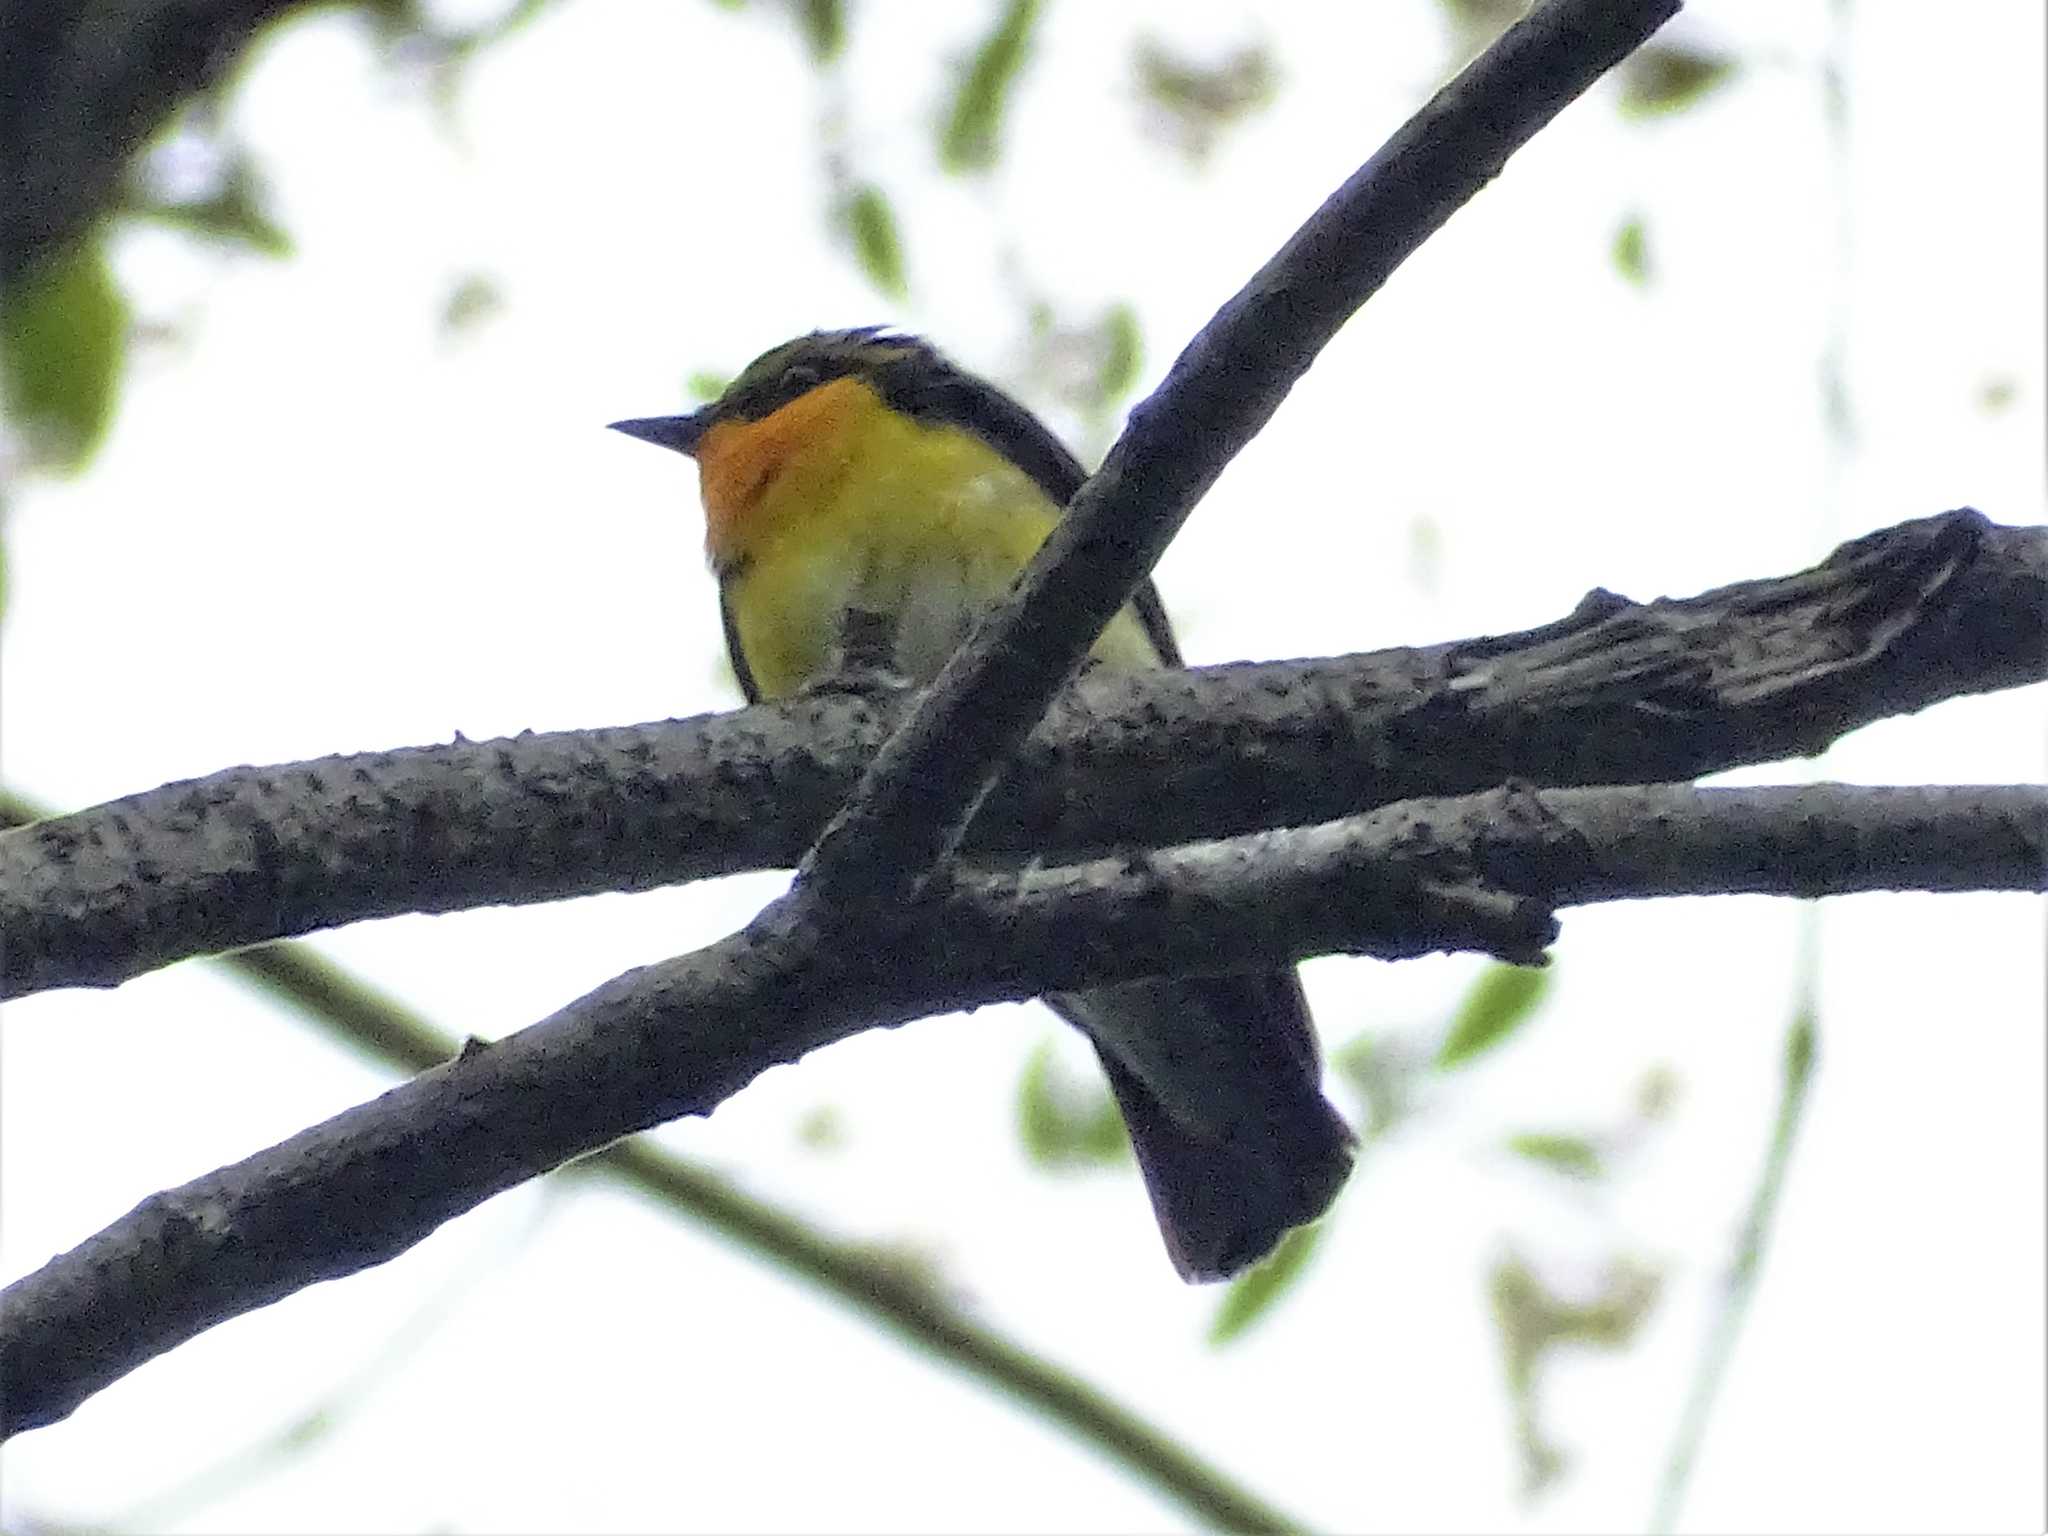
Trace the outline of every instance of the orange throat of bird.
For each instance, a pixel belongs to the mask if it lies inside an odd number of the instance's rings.
[[[706,550],[715,569],[727,569],[743,561],[752,545],[770,532],[774,506],[783,499],[770,494],[794,470],[807,482],[796,502],[821,496],[849,460],[848,429],[863,411],[883,408],[869,385],[857,378],[843,377],[824,383],[760,419],[720,421],[704,432],[695,449],[706,522]]]

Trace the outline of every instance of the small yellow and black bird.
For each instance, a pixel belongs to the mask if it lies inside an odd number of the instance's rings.
[[[615,429],[695,458],[730,660],[749,702],[793,694],[831,668],[852,610],[892,619],[895,670],[928,683],[985,607],[1007,592],[1085,479],[1078,461],[1033,414],[993,386],[958,369],[920,338],[866,328],[804,335],[756,358],[717,400],[691,414],[613,422]],[[1321,1092],[1319,1055],[1298,977],[1290,971],[1189,981],[1151,980],[1046,999],[1093,1041],[1123,1115],[1172,1262],[1191,1281],[1228,1277],[1267,1254],[1287,1230],[1322,1215],[1349,1171],[1353,1137]],[[1134,667],[1182,664],[1158,594],[1148,580],[1093,646],[1098,664]]]

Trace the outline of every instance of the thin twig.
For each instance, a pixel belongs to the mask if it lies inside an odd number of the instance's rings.
[[[185,1473],[172,1484],[127,1505],[103,1523],[109,1530],[162,1530],[189,1525],[213,1505],[277,1473],[312,1452],[362,1413],[381,1391],[414,1362],[435,1336],[464,1312],[480,1289],[513,1270],[521,1253],[536,1237],[555,1208],[559,1186],[536,1183],[533,1199],[519,1226],[471,1249],[455,1272],[442,1279],[380,1343],[307,1406],[281,1418],[254,1440]]]
[[[1713,1321],[1660,1484],[1650,1529],[1656,1533],[1674,1530],[1715,1403],[1756,1292],[1764,1256],[1783,1189],[1814,1070],[1817,1010],[1810,989],[1797,1005],[1785,1039],[1780,1102],[1767,1151],[1732,1260],[1715,1307]]]

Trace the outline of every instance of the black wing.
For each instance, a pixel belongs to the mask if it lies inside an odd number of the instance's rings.
[[[762,696],[744,654],[726,582],[719,583],[719,604],[724,635],[730,664],[749,704],[760,703]]]
[[[1265,1256],[1288,1229],[1315,1220],[1327,1208],[1350,1171],[1354,1137],[1320,1090],[1321,1063],[1298,978],[1291,970],[1268,974],[1136,982],[1085,993],[1047,997],[1053,1010],[1091,1036],[1125,1122],[1162,1236],[1176,1268],[1189,1280],[1223,1279]]]

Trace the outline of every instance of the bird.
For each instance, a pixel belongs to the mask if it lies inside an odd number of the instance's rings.
[[[913,683],[929,683],[984,609],[1007,592],[1087,478],[1075,455],[1025,406],[914,335],[875,326],[810,332],[764,352],[698,411],[610,422],[612,429],[694,458],[730,664],[749,703],[791,696],[832,676],[854,613],[889,620],[881,662]],[[1321,1217],[1348,1176],[1356,1138],[1321,1090],[1321,1058],[1299,976],[1292,969],[1195,979],[1146,979],[1044,999],[1091,1040],[1125,1124],[1169,1259],[1188,1282],[1229,1279],[1268,1255],[1287,1232]],[[1148,578],[1093,645],[1091,663],[1120,669],[1184,665],[1158,591]]]

